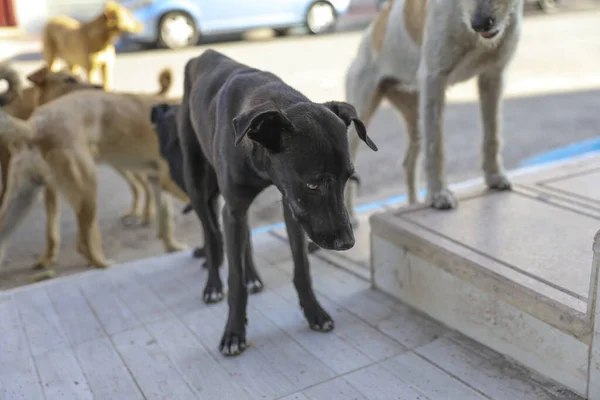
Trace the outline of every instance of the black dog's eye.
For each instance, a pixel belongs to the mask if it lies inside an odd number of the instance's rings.
[[[311,190],[317,190],[319,187],[319,185],[314,183],[307,183],[307,187]]]

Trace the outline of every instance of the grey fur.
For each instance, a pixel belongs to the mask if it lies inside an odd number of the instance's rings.
[[[425,160],[428,195],[427,200],[433,208],[446,209],[457,207],[457,201],[447,185],[444,168],[444,154],[442,124],[446,90],[450,86],[477,76],[483,129],[482,166],[487,186],[492,189],[505,190],[512,188],[504,172],[501,154],[501,135],[500,124],[502,93],[505,70],[514,55],[520,35],[523,5],[522,0],[429,0],[426,15],[422,46],[412,39],[404,24],[404,7],[407,0],[395,0],[391,9],[381,51],[377,52],[372,43],[373,24],[367,28],[360,43],[358,52],[346,75],[346,101],[354,105],[361,120],[367,125],[384,96],[403,114],[409,141],[403,165],[405,170],[409,203],[417,203],[417,172],[423,135],[425,139]],[[498,32],[493,38],[485,38],[473,28],[482,19],[492,18],[493,24],[486,34]],[[346,205],[351,214],[354,210],[355,189],[349,184],[346,193]],[[357,135],[349,134],[352,160],[356,159],[358,144]]]

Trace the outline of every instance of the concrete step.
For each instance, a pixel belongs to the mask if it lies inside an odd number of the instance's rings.
[[[459,192],[459,206],[456,210],[440,211],[419,205],[376,214],[371,217],[371,240],[373,285],[503,354],[510,357],[585,396],[591,387],[590,351],[593,347],[596,280],[596,271],[592,249],[593,239],[600,226],[600,189],[596,183],[600,181],[600,157],[587,157],[581,160],[546,167],[513,179],[515,189],[510,192],[490,192],[479,184]]]

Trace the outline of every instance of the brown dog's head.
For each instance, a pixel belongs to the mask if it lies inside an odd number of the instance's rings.
[[[109,29],[116,33],[138,33],[142,32],[144,27],[142,23],[135,19],[135,18],[129,10],[115,1],[110,0],[105,3],[105,6],[103,16]]]
[[[82,81],[69,72],[65,71],[53,72],[47,67],[43,67],[28,75],[27,79],[35,86],[37,93],[36,105],[40,106],[56,98],[76,90],[93,89],[102,89],[102,86],[96,85]]]

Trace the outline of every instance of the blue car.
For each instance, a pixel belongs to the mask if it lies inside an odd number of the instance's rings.
[[[131,10],[136,18],[146,26],[142,33],[128,36],[127,40],[174,49],[195,45],[201,35],[240,32],[260,28],[273,28],[277,35],[285,35],[292,27],[305,26],[310,34],[318,34],[330,31],[334,28],[338,18],[347,12],[352,0],[120,0],[121,4]]]

